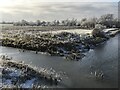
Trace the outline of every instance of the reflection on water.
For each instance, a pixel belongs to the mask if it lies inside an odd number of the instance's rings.
[[[0,47],[0,50],[1,54],[6,54],[13,57],[13,59],[18,60],[24,60],[25,63],[30,64],[33,66],[43,67],[47,68],[51,68],[51,67],[57,71],[62,71],[66,73],[67,77],[63,77],[64,79],[61,83],[62,86],[63,84],[63,87],[71,87],[75,88],[77,87],[84,88],[88,87],[89,88],[97,88],[102,87],[100,88],[111,87],[109,88],[117,87],[118,73],[118,36],[120,36],[120,35],[115,36],[117,37],[112,38],[108,41],[102,45],[98,47],[94,50],[90,50],[82,60],[78,61],[67,61],[62,58],[63,57],[54,56],[50,56],[38,54],[36,54],[33,52],[25,51],[27,52],[19,52],[19,50],[14,48],[4,47]],[[99,71],[104,73],[104,79],[102,80],[97,80],[93,74],[91,74],[95,72],[95,71]]]

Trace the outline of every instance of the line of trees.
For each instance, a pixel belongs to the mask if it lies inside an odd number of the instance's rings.
[[[43,21],[38,20],[35,22],[29,22],[25,20],[21,20],[20,22],[15,22],[14,25],[17,26],[80,26],[80,23],[77,21],[78,20],[73,18],[72,20],[67,19],[65,20],[59,21],[61,20],[55,20],[51,22]]]
[[[61,20],[62,21],[58,20],[55,20],[51,22],[46,21],[42,21],[38,20],[35,22],[30,22],[26,20],[22,20],[18,22],[14,22],[13,25],[18,26],[78,26],[82,28],[90,28],[88,29],[92,28],[96,28],[95,27],[96,24],[100,24],[108,28],[113,28],[111,27],[120,28],[120,20],[119,22],[118,18],[114,18],[114,15],[112,14],[106,14],[104,15],[103,15],[99,18],[95,18],[97,17],[86,19],[88,18],[84,18],[80,21],[77,21],[79,20],[72,18],[74,19],[69,20],[71,19]]]

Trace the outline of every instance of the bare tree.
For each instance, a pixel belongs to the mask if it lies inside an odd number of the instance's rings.
[[[99,19],[99,23],[106,26],[106,27],[111,28],[113,24],[114,19],[113,14],[104,14],[106,15],[102,15]]]

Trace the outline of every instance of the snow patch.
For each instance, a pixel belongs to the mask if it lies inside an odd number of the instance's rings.
[[[32,88],[33,86],[33,84],[36,79],[34,78],[30,80],[28,80],[24,83],[20,85],[22,88]]]

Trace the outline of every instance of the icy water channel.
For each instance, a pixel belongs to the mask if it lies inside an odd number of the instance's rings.
[[[6,54],[11,57],[13,57],[13,59],[19,61],[23,60],[26,64],[30,64],[33,66],[49,68],[53,68],[55,71],[59,72],[61,71],[65,73],[65,74],[61,83],[60,84],[62,87],[71,88],[71,87],[76,88],[113,88],[118,87],[118,49],[118,42],[120,41],[119,36],[120,38],[120,34],[119,34],[109,40],[102,45],[101,45],[93,50],[90,50],[82,60],[78,61],[69,61],[65,60],[61,57],[55,56],[51,56],[40,54],[36,54],[33,52],[29,51],[23,52],[19,52],[19,50],[15,48],[6,47],[0,46],[0,54]],[[94,73],[98,71],[99,72],[103,72],[104,74],[104,78],[101,80],[96,79]]]

